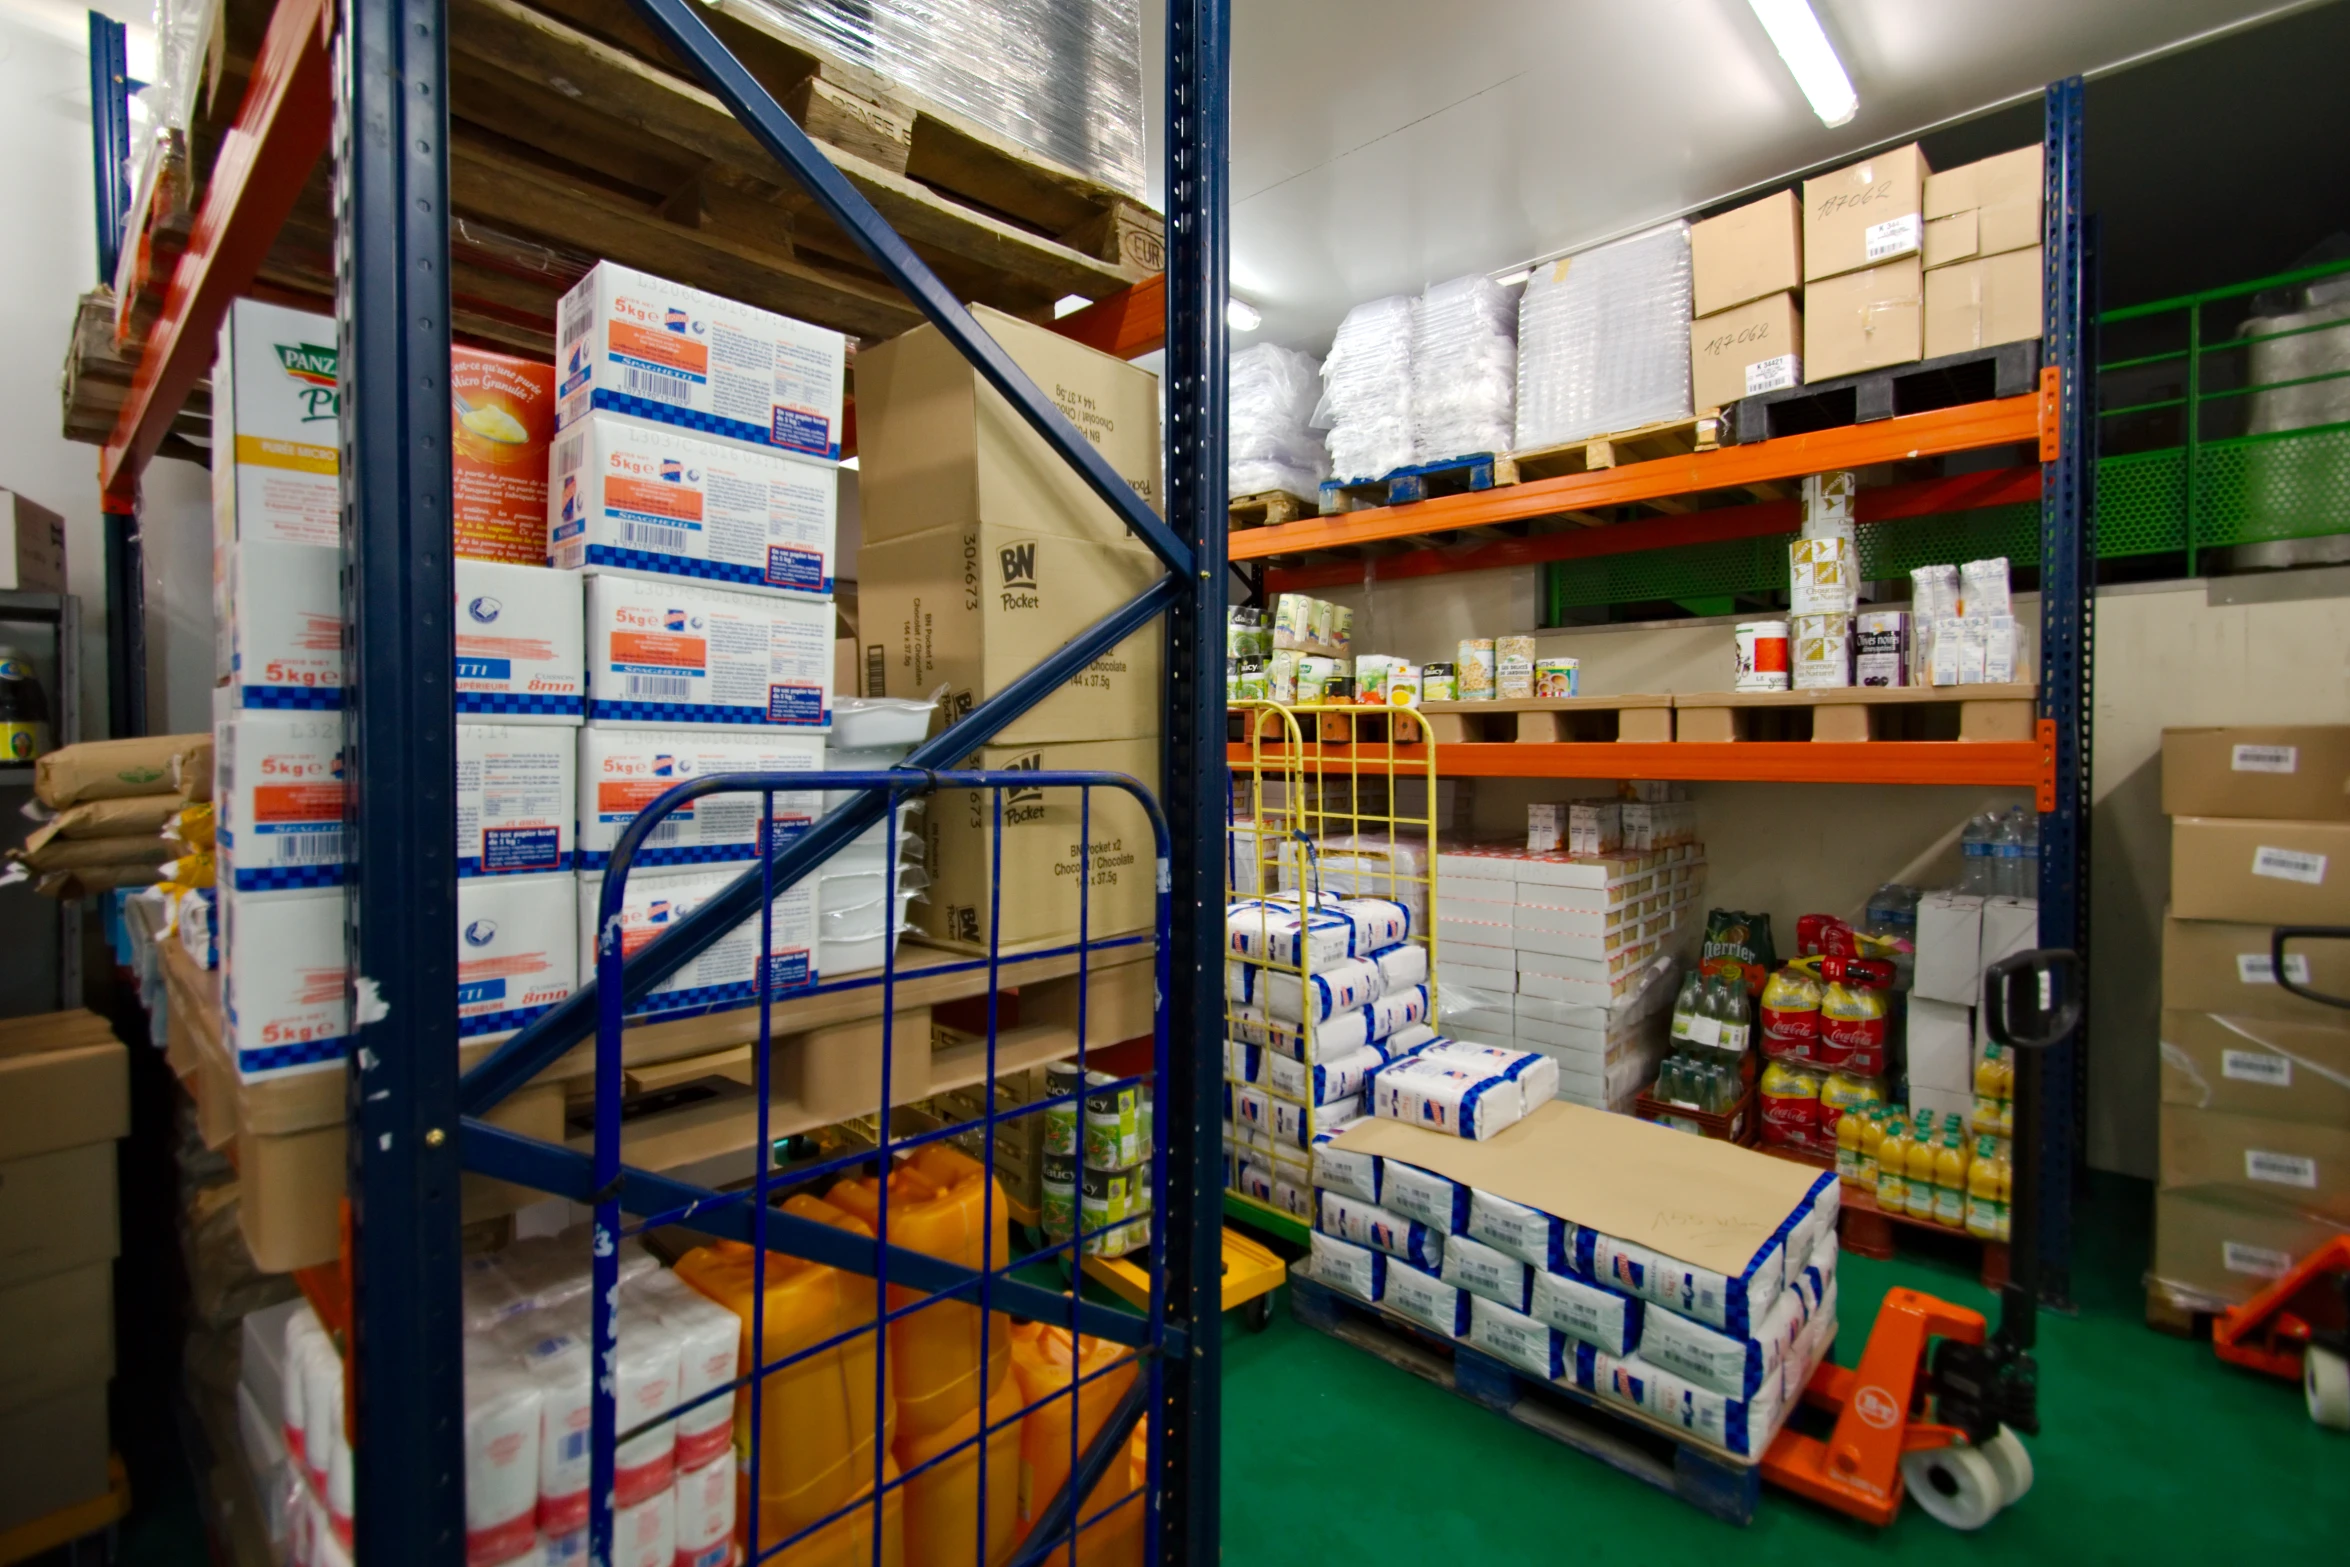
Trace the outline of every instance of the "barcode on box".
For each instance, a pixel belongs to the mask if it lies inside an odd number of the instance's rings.
[[[2294,1261],[2290,1254],[2272,1248],[2260,1247],[2236,1241],[2223,1242],[2222,1253],[2223,1267],[2229,1271],[2261,1278],[2277,1278],[2289,1271]]]
[[[676,843],[684,837],[685,829],[692,824],[691,813],[666,817],[653,827],[644,840],[645,846],[654,847]]]
[[[2223,1052],[2223,1076],[2230,1079],[2283,1088],[2290,1087],[2292,1079],[2292,1063],[2285,1057],[2266,1052],[2229,1049]]]
[[[559,330],[560,340],[566,343],[575,342],[587,335],[594,313],[594,296],[592,290],[580,289],[564,301],[562,321]]]
[[[2246,953],[2238,955],[2236,959],[2240,983],[2248,985],[2277,983],[2270,955],[2266,953]],[[2311,979],[2306,954],[2290,953],[2286,957],[2286,975],[2294,984],[2307,986]]]
[[[1922,215],[1911,213],[1869,226],[1865,232],[1866,259],[1873,262],[1911,253],[1920,249],[1922,230]]]
[[[624,522],[622,528],[622,543],[668,553],[688,553],[691,548],[691,533],[688,529],[652,524],[633,520]]]
[[[624,696],[636,699],[665,700],[690,700],[693,693],[691,678],[638,675],[633,674],[623,677]]]
[[[2310,1157],[2256,1149],[2245,1149],[2244,1162],[2246,1178],[2253,1181],[2290,1186],[2305,1190],[2316,1190],[2319,1175],[2317,1161]]]
[[[683,406],[690,402],[694,382],[687,376],[651,367],[631,365],[622,367],[622,390],[627,394],[646,397]]]
[[[306,865],[340,862],[343,858],[342,833],[339,823],[323,827],[294,831],[262,829],[270,863]]]
[[[1772,391],[1794,387],[1800,380],[1799,362],[1794,354],[1782,355],[1747,366],[1744,373],[1746,395],[1753,396]]]
[[[2232,770],[2239,772],[2252,772],[2278,774],[2293,774],[2297,769],[2297,746],[2272,746],[2239,744],[2232,748]]]
[[[2250,869],[2255,876],[2286,880],[2307,885],[2321,885],[2325,878],[2328,856],[2321,854],[2271,846],[2258,846]]]
[[[877,698],[886,695],[886,660],[884,644],[873,644],[866,650],[866,685],[865,696]]]

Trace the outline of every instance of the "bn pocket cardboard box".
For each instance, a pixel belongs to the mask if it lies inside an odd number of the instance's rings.
[[[2350,923],[2350,822],[2247,820],[2185,816],[2172,818],[2171,912],[2177,917],[2273,925]]]
[[[1924,183],[1924,262],[1930,269],[1990,256],[2040,246],[2043,242],[2043,148],[2033,145],[1944,172],[1929,173]]]
[[[1803,183],[1803,257],[1807,284],[1921,253],[1923,242],[1925,183],[1930,172],[1920,146],[1912,143]]]
[[[1079,932],[1081,887],[1087,933],[1095,937],[1144,929],[1156,920],[1157,853],[1148,818],[1130,793],[1109,787],[1092,790],[1090,835],[1081,828],[1081,791],[1073,788],[1002,789],[1002,854],[996,857],[996,790],[957,790],[934,796],[921,818],[931,882],[926,900],[912,906],[916,926],[936,942],[984,950],[992,936],[1002,945],[1075,941]],[[1159,741],[1143,738],[1033,746],[990,746],[961,765],[968,770],[1107,771],[1134,777],[1150,790],[1160,778]]]
[[[2350,820],[2350,726],[2199,727],[2163,730],[2162,809],[2166,815],[2326,821]]]
[[[623,830],[648,804],[678,784],[719,773],[781,773],[819,770],[824,764],[825,742],[821,737],[763,733],[739,736],[705,731],[598,726],[580,731],[576,812],[581,834],[579,861],[581,869],[599,870],[607,864]],[[745,792],[706,795],[672,812],[648,834],[634,862],[641,867],[752,860],[759,854],[761,794]],[[782,792],[773,797],[772,843],[779,846],[807,829],[822,810],[818,792]]]
[[[945,527],[985,522],[1034,534],[1141,549],[1104,501],[931,325],[859,354],[856,366],[861,522],[866,545]],[[1154,511],[1162,505],[1157,377],[1051,331],[981,306],[973,317],[1073,423],[1110,466]]]
[[[1748,396],[1798,385],[1802,382],[1802,315],[1793,292],[1778,292],[1693,322],[1691,332],[1693,407],[1717,408]]]
[[[64,518],[15,491],[0,489],[0,590],[62,594],[67,591]]]
[[[2342,1027],[2345,1013],[2292,995],[2275,979],[2271,948],[2273,925],[2178,919],[2164,919],[2161,1000],[2165,1010],[2210,1013],[2235,1018],[2270,1019]],[[2288,977],[2320,994],[2350,997],[2350,942],[2309,941],[2292,944],[2287,953]]]
[[[1143,591],[1162,571],[1154,557],[1135,551],[1059,536],[969,525],[866,544],[859,554],[860,621],[868,651],[868,680],[877,669],[883,683],[869,696],[922,697],[945,686],[944,706],[950,720],[996,694],[1091,625]],[[1138,631],[1101,656],[1056,693],[1000,731],[1002,745],[1142,737],[1159,731],[1164,637],[1155,626]]]
[[[587,578],[587,660],[591,722],[740,730],[764,728],[818,732],[830,729],[834,610],[831,604],[668,581],[598,574]]]
[[[581,723],[585,704],[583,605],[580,580],[575,574],[537,566],[459,559],[455,567],[456,606],[455,673],[457,712],[502,724],[563,726]]]
[[[2274,1020],[2166,1010],[2161,1019],[2162,1101],[2195,1109],[2310,1122],[2323,1126],[2350,1127],[2350,1029]],[[1916,1075],[1913,1023],[1912,1076]]]
[[[1804,278],[1802,255],[1803,207],[1794,191],[1783,191],[1690,226],[1690,243],[1693,280],[1693,314],[1702,319],[1769,296],[1801,288]],[[1701,394],[1695,406],[1710,406]]]
[[[1803,372],[1807,384],[1920,359],[1924,348],[1924,273],[1917,258],[1912,256],[1810,283],[1805,289]]]
[[[2160,1112],[2160,1185],[2163,1190],[2219,1190],[2238,1199],[2283,1203],[2350,1224],[2350,1125],[2323,1126],[2310,1122],[2198,1109],[2166,1102]]]
[[[1931,359],[2011,342],[2041,338],[2045,283],[2041,249],[2036,246],[1932,269],[1925,273],[1924,357]]]
[[[215,544],[222,547],[240,540],[333,547],[340,541],[338,347],[334,317],[241,298],[232,303],[220,327],[211,391],[214,451],[211,476]]]
[[[2156,1193],[2153,1277],[2157,1284],[2222,1305],[2241,1303],[2290,1270],[2297,1260],[2350,1228],[2287,1203],[2250,1199],[2219,1191],[2163,1190]]]

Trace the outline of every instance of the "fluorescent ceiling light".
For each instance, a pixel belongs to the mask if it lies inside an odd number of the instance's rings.
[[[1243,333],[1255,331],[1262,323],[1262,313],[1254,306],[1236,297],[1228,297],[1226,314],[1228,326],[1234,331]]]
[[[1807,0],[1748,0],[1751,7],[1820,120],[1830,128],[1840,127],[1852,120],[1857,111],[1857,97],[1848,76]]]

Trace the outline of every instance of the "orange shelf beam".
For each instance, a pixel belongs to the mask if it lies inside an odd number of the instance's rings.
[[[1120,359],[1133,359],[1164,346],[1167,312],[1164,273],[1156,274],[1048,324],[1052,330]]]
[[[1739,487],[1836,470],[2006,445],[2041,443],[2050,398],[2043,392],[1549,479],[1398,506],[1309,519],[1235,533],[1228,546],[1233,560],[1259,559],[1450,531]]]
[[[2038,788],[2046,757],[2040,743],[1907,741],[1844,743],[1798,741],[1715,743],[1452,743],[1436,747],[1439,776],[1544,779],[1622,779],[1911,785],[1942,784]],[[1329,772],[1343,771],[1351,760],[1384,771],[1391,753],[1385,746],[1306,748],[1301,760]],[[1426,747],[1404,746],[1392,752],[1398,766],[1425,766]],[[1228,745],[1228,766],[1245,772],[1253,765],[1249,746]],[[1286,765],[1287,749],[1268,746],[1260,759],[1267,768]]]

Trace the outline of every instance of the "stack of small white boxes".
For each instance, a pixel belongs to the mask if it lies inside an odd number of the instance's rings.
[[[1922,895],[1917,910],[1916,961],[1907,1022],[1907,1067],[1910,1107],[1965,1121],[1976,1109],[1976,1071],[1986,1043],[1979,1007],[1984,971],[2000,960],[2038,945],[2038,911],[2036,899],[1936,891]]]
[[[1705,861],[1686,802],[1609,802],[1550,807],[1570,813],[1569,837],[1553,852],[1534,852],[1516,845],[1441,848],[1436,891],[1440,1027],[1460,1039],[1540,1052],[1560,1063],[1559,1098],[1594,1108],[1625,1111],[1652,1076],[1666,1045],[1660,1021],[1671,1004],[1672,937],[1692,926],[1703,890]],[[1630,813],[1638,847],[1571,853],[1573,811]]]
[[[1532,1377],[1623,1404],[1740,1458],[1761,1455],[1836,1337],[1838,1181],[1822,1174],[1736,1272],[1704,1268],[1404,1161],[1340,1147],[1343,1128],[1316,1137],[1313,1156],[1315,1223],[1309,1268],[1314,1280],[1470,1346]]]

